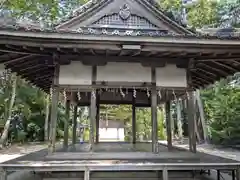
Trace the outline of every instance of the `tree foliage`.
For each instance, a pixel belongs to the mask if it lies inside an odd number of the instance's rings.
[[[221,144],[228,144],[232,145],[240,143],[240,120],[239,122],[240,116],[240,89],[235,86],[229,85],[225,79],[215,84],[214,88],[207,89],[202,92],[202,96],[204,101],[205,106],[205,110],[207,117],[209,127],[210,125],[211,138],[214,143]]]

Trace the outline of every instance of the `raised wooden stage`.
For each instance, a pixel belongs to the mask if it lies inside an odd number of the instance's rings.
[[[218,170],[237,170],[240,165],[240,162],[200,153],[195,154],[184,150],[174,149],[170,152],[165,145],[159,145],[159,154],[153,154],[151,151],[151,143],[136,143],[135,145],[128,143],[118,143],[112,142],[110,143],[100,143],[94,146],[94,152],[89,152],[89,145],[85,143],[69,147],[68,149],[60,149],[55,153],[48,155],[47,150],[44,150],[34,153],[12,160],[6,162],[0,165],[4,171],[34,171],[44,179],[61,179],[65,177],[65,179],[79,179],[84,178],[84,180],[88,180],[92,177],[98,178],[99,176],[95,173],[103,175],[103,173],[111,172],[112,175],[121,177],[129,173],[132,175],[128,178],[140,179],[147,176],[156,177],[156,178],[165,180],[175,178],[183,178],[183,179],[196,177],[200,177],[200,171],[213,169]],[[149,174],[144,176],[139,174],[144,173]],[[122,173],[122,175],[116,175],[116,173]],[[110,175],[106,175],[110,178]]]

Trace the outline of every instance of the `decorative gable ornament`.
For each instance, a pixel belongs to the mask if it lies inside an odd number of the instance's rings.
[[[120,18],[124,20],[126,20],[130,17],[131,13],[130,8],[128,4],[124,4],[120,9],[119,14]]]

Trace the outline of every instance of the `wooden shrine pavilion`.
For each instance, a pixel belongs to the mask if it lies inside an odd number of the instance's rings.
[[[217,34],[200,34],[188,29],[170,18],[151,0],[90,0],[89,2],[77,9],[59,23],[50,28],[43,28],[37,25],[16,23],[11,25],[3,22],[0,28],[0,61],[4,66],[48,93],[52,93],[52,100],[50,144],[50,154],[55,151],[57,107],[60,92],[66,92],[69,104],[71,100],[75,106],[90,106],[90,143],[94,152],[94,144],[98,143],[99,111],[99,104],[132,104],[133,110],[132,118],[133,122],[133,143],[136,143],[136,120],[135,107],[151,107],[152,117],[152,152],[158,153],[157,108],[158,104],[166,103],[166,113],[168,148],[172,149],[172,140],[170,114],[170,101],[178,96],[188,95],[188,122],[190,137],[190,150],[196,153],[196,145],[194,125],[194,107],[193,94],[196,89],[203,88],[219,80],[240,71],[240,38],[237,33]],[[67,138],[68,121],[64,130]],[[69,146],[66,139],[63,146]],[[168,179],[166,174],[163,174],[164,180]],[[76,120],[73,124],[76,130]],[[72,143],[76,143],[75,136]]]

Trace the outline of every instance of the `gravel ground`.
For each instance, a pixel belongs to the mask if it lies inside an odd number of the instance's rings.
[[[12,145],[9,149],[6,149],[0,150],[0,163],[4,163],[3,162],[18,158],[22,156],[26,155],[30,153],[36,152],[47,148],[47,144],[43,143],[27,143],[29,144],[20,145],[16,144]]]
[[[230,148],[226,148],[209,144],[198,144],[197,147],[197,151],[200,152],[224,158],[232,159],[233,160],[240,161],[240,151],[236,149]],[[173,144],[178,147],[186,149],[190,149],[189,148],[187,140],[183,143],[181,143],[177,141],[174,141]],[[160,143],[165,144],[167,144],[167,141],[160,141]]]

